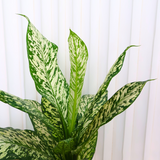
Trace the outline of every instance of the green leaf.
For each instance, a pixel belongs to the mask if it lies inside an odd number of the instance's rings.
[[[59,153],[63,154],[71,151],[71,150],[75,149],[75,142],[73,138],[70,138],[59,142],[53,149],[54,153]]]
[[[30,114],[29,116],[31,120],[35,132],[38,136],[46,145],[47,146],[51,148],[55,146],[55,144],[56,146],[58,142],[54,141],[57,139],[57,136],[53,130],[44,123],[38,119],[37,118],[37,117]],[[40,112],[42,112],[41,107],[42,106],[38,105],[40,104],[34,101],[26,100],[30,102],[28,103],[32,103]]]
[[[56,137],[57,138],[55,134],[51,129],[52,128],[47,127],[43,122],[39,121],[39,119],[38,119],[34,116],[29,115],[29,116],[34,127],[34,131],[38,136],[46,145],[47,147],[51,148],[57,145],[59,143],[56,141]]]
[[[151,81],[149,80],[145,81],[133,82],[126,85],[120,89],[108,100],[94,117],[90,116],[88,119],[87,127],[85,123],[82,129],[80,135],[79,133],[79,138],[78,143],[83,145],[83,142],[88,141],[86,140],[99,129],[99,127],[107,123],[112,120],[115,116],[121,113],[125,110],[136,100],[147,81]]]
[[[54,160],[53,153],[53,152],[48,151],[48,149],[39,138],[33,131],[25,130],[22,131],[22,130],[10,128],[0,128],[0,159],[17,159],[21,158],[25,160],[29,159],[30,160]]]
[[[74,32],[70,30],[70,34],[68,39],[70,55],[71,68],[70,75],[70,86],[69,90],[68,107],[68,117],[69,135],[73,131],[75,127],[78,110],[81,97],[82,90],[83,84],[86,68],[88,57],[88,52],[87,48],[85,44]]]
[[[92,120],[92,118],[90,118],[90,121],[89,118],[90,117],[94,117],[101,108],[103,105],[103,103],[100,102],[104,100],[102,99],[105,98],[104,102],[105,103],[106,100],[107,102],[107,98],[106,95],[108,95],[106,90],[112,78],[119,73],[123,65],[124,60],[126,55],[126,52],[129,48],[134,47],[139,47],[135,45],[131,45],[127,47],[124,51],[118,58],[111,68],[105,79],[103,83],[100,87],[93,100],[92,99],[92,104],[89,106],[91,106],[85,113],[84,117],[80,120],[78,125],[77,130],[79,130],[82,128],[82,124],[84,127],[84,125],[87,126]],[[97,103],[98,101],[99,105],[97,106],[96,102]]]
[[[39,93],[49,101],[56,107],[57,107],[59,113],[59,117],[61,120],[64,127],[66,128],[66,125],[64,117],[66,117],[67,112],[68,96],[68,92],[69,88],[65,78],[64,77],[60,69],[59,68],[57,61],[57,57],[58,47],[53,43],[47,40],[35,27],[26,16],[22,15],[22,16],[26,17],[28,21],[27,36],[27,49],[29,64],[30,72],[33,79],[35,83],[36,88]]]
[[[42,122],[47,126],[52,129],[53,132],[54,130],[54,136],[58,138],[60,134],[58,132],[55,127],[51,124],[49,120],[40,110],[41,106],[38,102],[30,100],[24,100],[18,97],[12,95],[3,91],[0,91],[0,101],[1,101],[10,105],[13,107],[18,109],[29,114],[30,115],[35,117],[40,121]]]
[[[42,111],[44,115],[45,113],[45,116],[49,119],[51,123],[60,134],[62,140],[63,138],[64,140],[64,136],[62,131],[63,131],[61,120],[59,116],[59,113],[56,107],[49,102],[46,98],[42,97],[41,103],[42,107]]]
[[[86,108],[83,113],[85,113],[79,121],[77,129],[75,133],[75,134],[81,132],[81,128],[88,125],[91,121],[91,117],[95,118],[94,117],[105,103],[107,102],[108,98],[108,91],[106,90],[103,94],[97,101],[94,105],[91,105],[94,97],[93,95],[90,99],[89,97],[88,99],[89,95],[82,96],[81,101],[82,108]],[[88,159],[92,159],[93,153],[94,155],[96,145],[98,132],[96,132],[93,136],[89,138],[89,142],[87,141],[84,142],[81,146],[77,148],[75,152],[77,152],[81,151],[81,154],[78,156],[82,157],[84,155],[88,155]],[[88,152],[88,154],[85,154],[85,152]],[[88,108],[86,107],[87,105],[88,107]],[[82,151],[85,150],[87,151]],[[95,147],[94,145],[95,143]],[[88,149],[89,148],[91,149]]]
[[[108,92],[107,90],[101,95],[102,96],[98,98],[100,99],[96,99],[98,100],[94,102],[94,104],[92,103],[94,98],[95,98],[95,95],[93,99],[92,97],[92,101],[89,101],[91,102],[87,105],[89,106],[85,111],[84,116],[79,120],[77,129],[76,131],[81,129],[83,124],[83,126],[87,126],[87,125],[90,121],[91,117],[94,117],[104,104],[107,102],[108,98]],[[88,119],[89,117],[90,118],[90,119]]]
[[[49,151],[52,150],[53,152],[53,147],[55,147],[58,143],[58,142],[54,140],[58,137],[56,137],[54,132],[48,127],[43,123],[38,120],[35,116],[29,116],[31,120],[34,127],[35,132],[41,140],[48,149]],[[56,160],[59,160],[60,159],[58,153],[57,156],[55,152],[54,152],[55,154],[54,155]]]
[[[86,110],[90,107],[91,103],[92,99],[93,101],[94,95],[83,95],[81,98],[78,111],[77,118],[77,123],[84,115]]]
[[[78,156],[78,160],[85,159],[92,160],[93,156],[95,152],[97,142],[98,132],[99,131],[95,132],[95,134],[90,138],[88,142],[86,142],[82,145],[81,146],[80,148],[76,148],[78,149],[74,152],[78,152],[79,149],[80,151],[80,152]]]
[[[126,54],[126,52],[129,48],[134,47],[138,47],[138,45],[131,45],[127,47],[124,51],[118,58],[113,65],[109,71],[109,72],[106,77],[103,83],[100,87],[97,93],[96,92],[96,96],[95,96],[94,100],[98,99],[106,90],[112,78],[117,75],[120,71],[123,65]],[[94,104],[94,101],[93,102]]]
[[[122,68],[126,53],[127,50],[132,47],[138,47],[135,45],[130,45],[132,46],[128,46],[124,51],[118,58],[111,68],[105,79],[103,83],[100,87],[98,91],[92,101],[90,106],[91,106],[85,113],[83,118],[80,120],[78,125],[77,130],[80,131],[83,126],[87,126],[92,120],[92,119],[97,113],[101,108],[106,101],[107,101],[108,97],[108,95],[107,90],[106,90],[112,78],[120,72],[121,68]],[[99,105],[97,104],[98,102],[99,104]]]

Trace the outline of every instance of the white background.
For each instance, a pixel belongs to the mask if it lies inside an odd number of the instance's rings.
[[[69,82],[69,71],[70,65],[67,39],[69,34],[69,29],[71,29],[81,37],[87,45],[89,53],[89,57],[83,91],[83,94],[95,94],[103,81],[108,71],[114,62],[127,46],[132,44],[141,45],[140,47],[132,48],[128,51],[123,68],[116,78],[113,79],[108,88],[110,97],[121,87],[127,83],[134,81],[146,80],[152,78],[158,78],[154,81],[147,83],[139,97],[135,102],[128,110],[117,117],[99,130],[99,135],[97,147],[94,160],[160,160],[160,1],[158,0],[0,0],[0,89],[20,97],[40,101],[40,95],[36,92],[34,84],[29,72],[26,48],[26,38],[27,20],[15,14],[19,13],[27,15],[32,22],[46,38],[58,45],[59,49],[58,60],[60,67],[68,82]],[[33,129],[28,116],[20,111],[0,102],[0,127],[6,127],[11,126],[11,127],[24,129],[28,128]]]

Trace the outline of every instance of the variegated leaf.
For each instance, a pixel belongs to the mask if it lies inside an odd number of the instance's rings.
[[[103,83],[100,87],[97,93],[96,94],[95,98],[93,99],[95,100],[99,98],[106,90],[112,78],[117,75],[120,71],[123,65],[124,60],[126,55],[126,52],[129,48],[134,47],[138,47],[138,45],[131,45],[127,47],[124,51],[118,58],[113,65],[109,71],[109,72],[106,77]]]
[[[57,153],[64,154],[68,152],[70,152],[70,151],[75,149],[75,142],[73,138],[70,138],[59,142],[53,149],[54,153]]]
[[[34,116],[29,115],[29,116],[34,127],[34,130],[37,135],[48,149],[50,151],[51,149],[53,153],[53,147],[55,147],[58,143],[59,142],[55,141],[55,133],[48,127],[42,122],[41,122]],[[56,160],[60,160],[60,155],[55,153],[54,154]]]
[[[135,45],[130,45],[132,46],[128,46],[124,51],[118,58],[111,68],[105,79],[103,83],[100,87],[98,91],[92,101],[92,102],[90,109],[86,111],[84,117],[80,120],[78,125],[77,130],[80,130],[84,125],[86,126],[91,122],[91,118],[90,119],[89,121],[89,117],[90,117],[94,117],[97,112],[99,111],[103,104],[101,104],[97,106],[96,102],[99,101],[103,100],[103,96],[104,96],[108,93],[105,93],[108,86],[112,78],[119,73],[123,65],[124,60],[126,55],[126,52],[129,48],[134,47],[139,47]],[[96,108],[98,109],[93,109]],[[95,107],[96,106],[98,107]]]
[[[64,139],[63,130],[61,120],[59,116],[59,113],[56,107],[44,97],[43,96],[41,101],[42,109],[43,114],[45,114],[48,119],[49,119],[51,123],[61,135],[61,138]]]
[[[33,79],[35,83],[36,88],[39,93],[48,100],[56,107],[57,107],[59,113],[59,117],[64,125],[66,125],[64,117],[66,117],[67,111],[68,96],[68,92],[69,88],[65,78],[64,77],[57,63],[57,58],[58,46],[53,43],[47,40],[35,27],[25,15],[21,15],[25,17],[26,17],[28,21],[27,36],[27,49],[29,64],[30,72]]]
[[[54,140],[58,137],[55,137],[54,132],[50,129],[52,128],[47,127],[43,122],[39,121],[39,119],[37,119],[37,117],[30,115],[29,116],[30,118],[34,128],[35,133],[39,136],[40,140],[41,138],[43,142],[44,141],[45,144],[46,142],[46,146],[51,147],[51,148],[57,145],[58,143],[58,142]]]
[[[35,131],[39,137],[48,148],[48,150],[52,149],[53,152],[55,157],[56,157],[56,160],[60,159],[60,158],[59,154],[63,153],[63,154],[68,152],[74,149],[75,147],[75,140],[74,142],[73,138],[68,139],[60,141],[59,143],[54,141],[54,138],[51,136],[55,134],[49,129],[51,128],[47,128],[45,124],[40,122],[36,117],[30,116],[30,118],[33,124]],[[38,105],[37,105],[38,109],[42,112],[41,107],[38,107]],[[50,106],[49,102],[45,102],[48,103]],[[52,117],[54,118],[57,116]],[[51,111],[54,112],[54,110]],[[58,127],[57,125],[56,128]]]
[[[77,129],[75,132],[75,134],[80,132],[77,132],[82,130],[80,129],[84,126],[87,126],[89,123],[91,119],[91,117],[95,118],[94,117],[106,102],[107,102],[108,98],[108,93],[107,89],[97,101],[94,105],[90,105],[92,104],[92,101],[88,102],[89,103],[88,106],[89,106],[87,110],[86,110],[84,115],[83,116],[79,121]],[[92,143],[94,144],[94,141],[91,140],[94,139],[95,139],[97,135],[96,134],[96,133],[98,134],[98,132],[96,132],[95,134],[94,136],[89,138],[89,142],[85,141],[84,144],[77,148],[75,152],[79,152],[78,151],[83,149],[83,150],[87,148],[84,146],[91,145]],[[90,152],[94,154],[94,146],[93,144],[93,147],[90,146],[89,148],[91,149],[90,151],[88,150],[87,152]],[[82,150],[83,154],[81,155],[85,155],[85,154]],[[92,99],[93,101],[93,96]]]
[[[86,68],[88,57],[88,52],[87,48],[85,44],[74,32],[70,30],[70,34],[68,39],[70,55],[71,68],[70,75],[70,86],[69,90],[68,107],[68,119],[69,133],[71,134],[75,127],[78,110],[81,97],[82,90],[83,84]]]
[[[92,98],[92,101],[90,103],[88,108],[85,112],[83,117],[79,120],[77,130],[80,130],[83,124],[84,127],[84,125],[86,126],[88,124],[89,120],[88,118],[90,117],[94,117],[104,104],[107,102],[108,98],[108,92],[107,90],[100,96],[102,97],[98,97],[100,98],[96,100],[94,104],[92,102],[94,98]]]
[[[59,143],[54,140],[57,139],[57,135],[55,135],[55,134],[50,127],[47,127],[45,123],[41,122],[39,119],[38,120],[36,116],[30,115],[29,116],[30,118],[33,126],[34,128],[35,133],[37,134],[40,139],[44,142],[47,147],[48,145],[48,149],[49,151],[51,147],[53,150],[53,147]],[[37,108],[40,112],[42,112],[41,107],[38,102],[33,101],[29,100],[25,100],[27,101]]]
[[[54,157],[53,152],[48,151],[48,150],[39,137],[32,131],[26,130],[22,130],[10,128],[0,128],[0,159],[11,159],[36,160],[54,160]]]
[[[60,139],[59,136],[60,135],[56,129],[51,123],[49,120],[39,109],[41,106],[38,102],[30,100],[24,100],[18,97],[12,95],[3,91],[0,91],[0,101],[1,101],[10,105],[13,107],[18,109],[29,114],[29,115],[34,116],[41,122],[42,122],[47,126],[54,131],[54,136],[57,137],[57,139]]]
[[[91,101],[91,107],[89,107],[89,108],[85,114],[86,118],[87,117],[89,116],[94,117],[94,115],[98,114],[97,113],[103,105],[104,104],[107,102],[108,98],[108,91],[107,90],[100,96],[102,97],[98,97],[100,98],[96,100],[98,101],[95,101],[94,105]]]
[[[77,123],[84,115],[86,110],[90,107],[91,103],[91,102],[93,99],[94,95],[83,95],[81,98],[78,111],[77,118]]]
[[[92,160],[92,158],[95,152],[97,142],[98,132],[99,131],[95,132],[95,134],[90,138],[88,142],[85,142],[83,149],[82,147],[76,149],[75,153],[79,151],[80,149],[80,153],[78,155],[78,160],[86,159],[91,160]]]
[[[82,144],[82,146],[80,145],[79,146],[83,147],[83,145],[84,142],[92,136],[99,128],[101,126],[107,123],[111,120],[117,115],[121,113],[125,110],[133,103],[140,93],[147,81],[141,81],[137,82],[133,82],[126,85],[120,89],[108,100],[94,117],[91,116],[88,120],[87,126],[86,123],[84,125],[79,136],[79,144],[80,144]],[[148,81],[150,81],[149,79]]]

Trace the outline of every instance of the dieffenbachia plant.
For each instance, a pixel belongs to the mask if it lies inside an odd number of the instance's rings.
[[[25,15],[21,15],[28,19],[28,25],[26,38],[27,42],[27,49],[30,73],[35,83],[36,89],[42,96],[41,103],[32,100],[22,99],[0,90],[0,101],[8,104],[24,112],[28,113],[34,128],[34,131],[30,130],[26,130],[14,129],[10,127],[6,128],[0,128],[0,159],[38,160],[91,160],[94,154],[96,146],[98,131],[99,128],[113,119],[117,115],[124,111],[136,100],[147,81],[141,81],[129,83],[124,86],[120,89],[108,100],[108,93],[107,88],[112,78],[120,72],[125,58],[126,52],[129,48],[137,46],[133,45],[126,48],[116,61],[110,70],[103,83],[100,87],[96,95],[82,95],[82,90],[88,57],[88,51],[86,45],[80,38],[80,37],[70,30],[70,34],[68,39],[71,65],[70,78],[70,84],[68,84],[57,63],[57,58],[58,46],[47,40],[35,27]]]

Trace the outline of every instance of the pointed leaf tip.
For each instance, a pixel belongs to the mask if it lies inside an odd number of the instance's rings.
[[[134,47],[140,47],[140,45],[131,45],[127,47],[124,52],[128,50],[129,48]]]
[[[73,33],[74,33],[71,28],[70,30],[69,28],[70,34]]]
[[[70,36],[77,36],[77,37],[79,36],[70,29],[68,30],[70,31],[69,35],[68,40]]]
[[[29,22],[30,22],[29,18],[25,15],[17,13],[17,15],[19,15],[25,17],[28,21]]]
[[[148,82],[149,81],[153,81],[158,79],[156,77],[155,79],[150,79],[146,81]]]
[[[148,83],[147,82],[156,80],[156,78],[154,79],[149,79],[145,81],[142,82]]]

